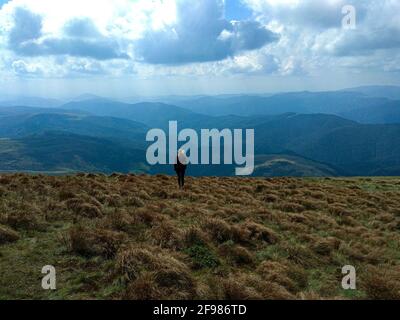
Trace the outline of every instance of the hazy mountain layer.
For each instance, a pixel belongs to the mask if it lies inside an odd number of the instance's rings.
[[[153,127],[167,129],[169,121],[178,121],[179,130],[187,128],[196,129],[243,129],[250,128],[255,130],[256,176],[270,176],[400,175],[400,126],[399,105],[397,100],[390,100],[386,97],[372,97],[363,92],[349,92],[291,93],[269,96],[250,96],[230,95],[213,97],[179,98],[169,97],[178,104],[184,104],[186,108],[157,102],[151,103],[128,104],[86,95],[59,108],[15,107],[0,107],[0,170],[61,171],[131,172],[166,173],[173,174],[172,165],[147,167],[145,157],[147,148],[150,144],[145,141],[146,132]],[[235,165],[218,166],[199,166],[190,167],[190,174],[222,176],[234,174]]]

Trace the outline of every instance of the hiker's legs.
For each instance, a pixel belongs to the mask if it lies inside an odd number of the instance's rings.
[[[178,178],[178,182],[179,188],[182,188],[183,187],[182,178],[182,173],[180,170],[178,173],[177,171]]]
[[[178,179],[179,188],[183,188],[184,186],[185,170],[181,171],[177,171]]]
[[[178,172],[177,171],[178,181],[179,188],[181,188],[181,174],[182,173]]]
[[[183,189],[185,182],[185,172],[184,170],[181,174],[181,183]]]

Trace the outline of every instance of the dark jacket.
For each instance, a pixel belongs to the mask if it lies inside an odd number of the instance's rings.
[[[174,168],[177,173],[180,172],[185,172],[187,167],[187,165],[182,164],[179,159],[179,157],[177,157],[177,162],[174,166]]]

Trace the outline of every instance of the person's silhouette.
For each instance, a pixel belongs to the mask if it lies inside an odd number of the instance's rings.
[[[185,175],[187,167],[188,161],[184,150],[179,150],[177,157],[177,161],[175,165],[174,166],[175,172],[177,173],[178,179],[179,188],[182,189],[184,188],[185,180]]]

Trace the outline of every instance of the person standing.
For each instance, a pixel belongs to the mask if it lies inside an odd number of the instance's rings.
[[[182,150],[179,150],[177,157],[177,161],[175,165],[174,166],[175,172],[177,173],[178,179],[179,188],[182,189],[184,188],[185,180],[185,175],[187,167],[188,161],[185,151],[181,149]]]

